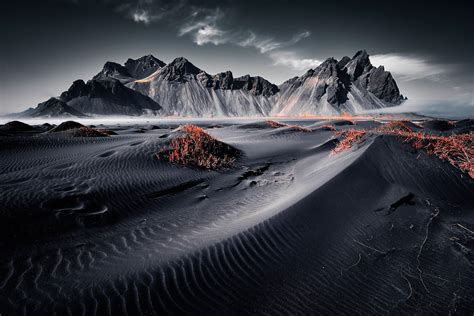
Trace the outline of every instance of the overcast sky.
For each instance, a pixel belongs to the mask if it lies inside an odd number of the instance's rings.
[[[411,100],[460,105],[464,109],[474,109],[474,35],[474,8],[470,1],[449,0],[437,3],[432,1],[317,1],[279,0],[265,1],[127,0],[59,0],[25,1],[17,0],[1,6],[1,39],[0,114],[24,110],[64,91],[77,79],[87,80],[100,71],[106,61],[125,62],[128,57],[137,58],[150,53],[165,62],[171,62],[175,57],[184,56],[198,67],[210,73],[230,70],[237,76],[246,74],[259,75],[277,84],[316,66],[328,57],[340,58],[345,55],[352,57],[357,50],[364,49],[370,54],[373,65],[382,65],[393,74],[403,94]]]

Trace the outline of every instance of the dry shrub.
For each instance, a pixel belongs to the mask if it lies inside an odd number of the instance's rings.
[[[320,130],[335,131],[336,131],[336,128],[332,125],[327,124],[325,125],[321,125],[323,126],[319,127]]]
[[[273,128],[280,128],[284,127],[298,131],[307,132],[311,132],[311,129],[297,125],[292,125],[280,122],[269,120],[268,120],[265,122]]]
[[[336,132],[335,135],[338,136],[342,136],[342,138],[338,144],[331,152],[331,154],[336,154],[351,148],[354,144],[360,141],[363,136],[368,132],[364,130],[348,129],[348,130],[340,132]]]
[[[271,126],[270,127],[274,128],[278,128],[285,127],[288,125],[286,124],[275,121],[269,120],[266,121],[266,123]]]
[[[108,137],[109,135],[105,133],[92,128],[86,127],[85,126],[83,127],[77,128],[72,130],[72,136],[75,137]]]
[[[474,134],[463,134],[444,136],[439,136],[428,134],[421,132],[398,132],[397,135],[405,138],[405,141],[410,142],[415,149],[422,149],[426,151],[428,155],[436,155],[439,159],[448,161],[452,165],[466,173],[472,178],[474,178]]]
[[[348,112],[344,111],[342,111],[340,115],[340,119],[341,117],[342,119],[350,122],[354,125],[355,123],[354,119],[358,117],[356,116],[355,116]]]
[[[108,136],[114,135],[118,135],[115,131],[108,129],[97,129],[97,131],[98,131],[105,134],[110,135]]]
[[[408,125],[408,121],[391,121],[391,122],[381,125],[377,130],[380,132],[389,132],[398,131],[409,132],[413,132],[412,128]]]
[[[393,121],[382,126],[372,132],[379,134],[395,135],[405,139],[402,141],[410,143],[416,150],[425,150],[428,155],[434,155],[440,159],[448,162],[455,167],[466,173],[472,178],[474,178],[474,133],[464,134],[455,134],[447,136],[442,136],[434,135],[420,131],[414,132],[405,121]],[[337,132],[335,136],[343,136],[343,138],[332,152],[334,154],[351,148],[353,144],[357,142],[369,131],[349,129],[343,132]]]
[[[233,166],[239,154],[238,150],[228,145],[217,140],[207,133],[201,128],[194,125],[189,125],[180,126],[179,130],[184,133],[180,136],[171,140],[169,148],[163,149],[157,154],[158,159],[167,159],[170,163],[181,164],[187,166],[193,166],[208,169],[216,169]]]

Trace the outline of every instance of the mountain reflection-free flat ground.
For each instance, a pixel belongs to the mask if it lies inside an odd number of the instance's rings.
[[[329,155],[335,145],[334,132],[318,128],[331,122],[338,129],[376,127],[380,121],[357,121],[353,127],[343,123],[312,120],[293,122],[311,128],[311,132],[272,127],[264,122],[200,120],[196,123],[217,139],[235,147],[243,153],[232,169],[210,171],[170,164],[154,156],[181,122],[109,123],[106,127],[119,134],[109,137],[77,137],[39,132],[0,136],[0,315],[142,315],[196,313],[304,314],[313,313],[335,314],[436,313],[471,314],[474,310],[474,182],[470,177],[449,164],[412,147],[393,136],[370,136],[354,148],[335,155]]]

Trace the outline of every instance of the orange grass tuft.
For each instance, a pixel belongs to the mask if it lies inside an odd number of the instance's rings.
[[[72,129],[72,136],[75,137],[107,137],[110,135],[106,133],[95,129],[83,126],[83,127],[78,128],[76,129]]]
[[[360,141],[363,136],[368,132],[364,130],[350,129],[348,129],[348,130],[340,132],[336,132],[335,136],[342,136],[342,138],[338,144],[331,152],[331,154],[336,154],[351,148],[354,144]]]
[[[166,159],[170,162],[187,166],[194,166],[207,169],[216,169],[233,166],[238,155],[238,151],[234,148],[217,140],[207,133],[201,128],[194,125],[187,124],[178,128],[183,131],[183,135],[171,140],[169,148],[160,150],[156,157],[159,159]]]
[[[355,124],[355,120],[354,119],[358,117],[356,116],[351,114],[351,113],[344,111],[342,111],[339,117],[344,120],[351,122],[353,124]]]
[[[114,135],[118,135],[117,133],[109,129],[96,129],[97,131],[105,134],[109,136]]]
[[[439,136],[428,134],[421,132],[399,132],[395,134],[405,138],[405,141],[410,142],[415,149],[422,149],[426,151],[428,155],[435,155],[440,159],[448,162],[457,168],[466,173],[472,178],[474,178],[474,134],[461,134],[445,136]]]
[[[326,125],[321,125],[323,126],[319,127],[320,130],[335,131],[336,131],[336,129],[333,125],[325,124]]]
[[[368,132],[372,132],[376,134],[396,135],[404,139],[403,141],[411,144],[415,149],[419,150],[423,149],[429,155],[434,155],[440,159],[448,162],[455,167],[466,173],[472,178],[474,178],[474,133],[464,134],[455,134],[447,136],[440,136],[434,135],[420,131],[415,132],[409,127],[405,121],[394,121],[381,126],[374,130],[358,130],[350,129],[343,132],[338,132],[334,134],[337,136],[343,136],[343,138],[331,153],[335,154],[351,148],[353,144],[357,142]]]
[[[413,132],[412,128],[408,126],[408,121],[391,121],[391,122],[384,124],[381,125],[377,130],[380,132],[389,132],[398,131],[409,132]]]
[[[265,122],[273,128],[280,128],[285,127],[298,131],[307,132],[311,132],[312,130],[308,128],[296,125],[292,125],[275,121],[269,120],[268,120]]]

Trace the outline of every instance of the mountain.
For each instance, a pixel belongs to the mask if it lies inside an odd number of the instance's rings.
[[[314,69],[310,69],[301,76],[292,78],[278,86],[261,77],[247,75],[235,78],[230,70],[212,75],[197,67],[184,57],[180,57],[167,64],[151,55],[147,55],[136,59],[128,59],[124,65],[108,61],[99,73],[86,83],[81,80],[75,81],[71,87],[58,98],[41,103],[36,109],[29,109],[21,114],[26,115],[76,115],[139,115],[149,113],[167,116],[191,116],[195,117],[218,116],[252,116],[287,115],[292,116],[307,115],[337,115],[343,112],[356,113],[362,110],[382,108],[401,104],[405,100],[391,74],[381,66],[374,68],[366,51],[361,50],[351,58],[346,56],[338,60],[330,57]]]
[[[108,61],[109,62],[106,62],[102,70],[98,74],[93,77],[93,80],[103,80],[111,78],[118,80],[121,82],[128,82],[136,79],[128,72],[127,68],[117,63]]]
[[[129,82],[134,80],[141,79],[145,78],[166,65],[164,62],[158,59],[151,55],[147,55],[135,60],[130,58],[129,58],[123,66],[117,63],[108,61],[105,64],[102,70],[98,74],[93,77],[94,80],[101,80],[111,78],[117,79],[123,83]]]
[[[300,77],[292,78],[278,87],[260,77],[243,76],[235,79],[230,71],[211,75],[200,69],[183,57],[177,58],[145,79],[128,82],[127,86],[148,96],[163,105],[164,111],[167,115],[192,116],[249,116],[321,114],[330,115],[337,115],[343,112],[356,113],[362,110],[382,108],[401,104],[404,100],[392,75],[381,66],[377,68],[372,65],[367,52],[362,50],[356,53],[352,58],[344,57],[340,60],[329,58],[316,68],[309,70]]]
[[[60,117],[64,116],[71,117],[82,117],[90,115],[131,115],[133,116],[147,114],[151,114],[155,115],[161,113],[162,109],[160,105],[148,97],[125,86],[118,80],[111,77],[105,77],[105,79],[93,79],[86,82],[79,80],[74,81],[68,90],[64,92],[57,98],[53,98],[41,103],[35,108],[31,108],[17,115],[21,117]]]
[[[125,66],[128,72],[133,78],[138,79],[142,79],[152,74],[159,69],[167,65],[162,61],[158,59],[151,55],[147,55],[142,57],[135,60],[130,58],[126,61]]]
[[[215,75],[211,75],[198,68],[185,58],[181,56],[143,80],[137,80],[126,85],[148,96],[163,105],[164,111],[167,115],[192,116],[264,116],[271,112],[272,106],[271,98],[279,91],[278,87],[263,78],[247,76],[234,78],[232,72],[228,71]]]
[[[82,80],[78,80],[73,83],[69,89],[61,94],[60,99],[76,110],[88,114],[111,115],[140,115],[148,113],[157,113],[162,109],[160,105],[148,97],[126,87],[118,80],[110,78],[106,80],[90,80],[86,83]]]
[[[385,71],[383,66],[376,68],[370,63],[369,56],[366,51],[358,51],[353,58],[344,57],[339,61],[331,57],[317,67],[309,70],[303,76],[293,78],[280,85],[280,91],[271,114],[286,115],[317,114],[322,115],[336,115],[342,112],[356,113],[362,110],[382,108],[397,105],[406,100],[401,94],[395,81],[389,72]]]
[[[52,97],[46,101],[41,103],[35,108],[31,108],[24,112],[23,111],[23,116],[32,117],[85,117],[86,115],[70,106],[65,102],[57,98]]]

